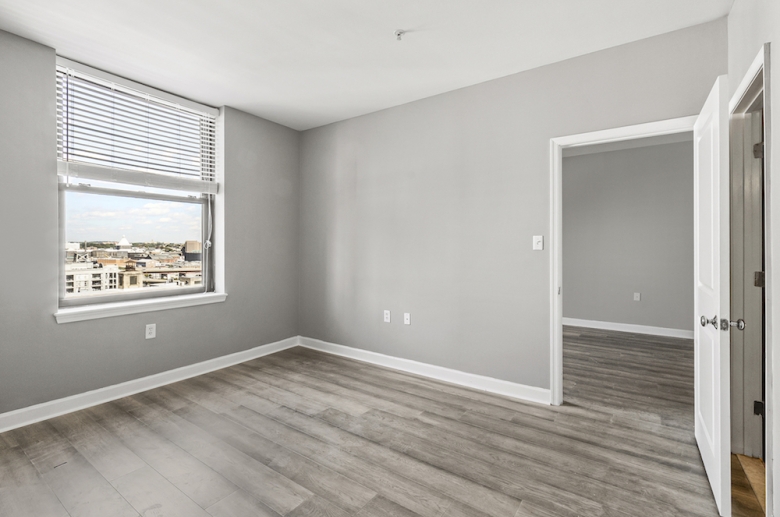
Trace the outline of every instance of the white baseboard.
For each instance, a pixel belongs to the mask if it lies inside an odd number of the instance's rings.
[[[287,349],[298,345],[300,339],[296,336],[279,341],[259,346],[254,348],[145,377],[71,396],[0,414],[0,433],[51,418],[97,405],[193,377]]]
[[[551,402],[550,389],[535,387],[433,365],[340,345],[306,337],[300,337],[300,345],[312,349],[402,371],[419,375],[446,382],[522,400],[549,405]]]
[[[254,359],[297,346],[302,346],[341,356],[488,392],[531,402],[550,404],[550,389],[534,387],[405,359],[398,358],[305,337],[296,336],[287,339],[168,371],[83,393],[0,414],[0,433],[139,393]]]
[[[627,332],[651,335],[689,339],[694,339],[694,332],[690,330],[673,329],[660,327],[630,324],[607,322],[569,318],[562,318],[563,325],[567,325],[580,327]]]

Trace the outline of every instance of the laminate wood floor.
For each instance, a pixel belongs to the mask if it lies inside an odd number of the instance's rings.
[[[694,441],[686,404],[690,405],[692,347],[689,341],[606,334],[567,327],[565,337],[565,405],[553,407],[525,403],[305,349],[296,348],[117,401],[0,434],[0,516],[209,516],[217,517],[414,516],[434,517],[715,516],[717,512]]]
[[[761,497],[756,491],[750,480],[738,455],[732,453],[731,460],[732,486],[732,517],[763,517],[766,513],[759,496],[765,500],[765,492],[760,491]]]

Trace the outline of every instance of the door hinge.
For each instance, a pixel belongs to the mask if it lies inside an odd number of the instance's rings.
[[[765,272],[763,271],[756,271],[754,274],[754,286],[757,287],[764,288],[765,286]]]
[[[762,401],[754,401],[754,415],[757,415],[764,416],[764,402]]]
[[[756,143],[753,147],[753,152],[754,158],[759,159],[763,159],[764,157],[764,142]]]

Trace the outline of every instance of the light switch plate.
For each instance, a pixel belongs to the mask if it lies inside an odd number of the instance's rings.
[[[641,294],[639,293],[634,293],[634,301],[640,301],[641,299]]]
[[[411,318],[410,313],[404,313],[404,324],[406,325],[410,325],[411,323]]]
[[[156,324],[148,324],[146,325],[145,334],[145,338],[148,339],[152,339],[156,338]]]
[[[383,321],[386,323],[390,323],[391,321],[391,311],[389,310],[384,310]]]
[[[536,236],[533,236],[533,250],[543,250],[544,248],[544,237],[540,235]]]

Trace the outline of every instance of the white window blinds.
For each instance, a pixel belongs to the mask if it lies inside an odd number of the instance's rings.
[[[64,67],[57,66],[57,99],[58,171],[61,175],[207,193],[216,193],[216,152],[215,117],[164,99]]]

